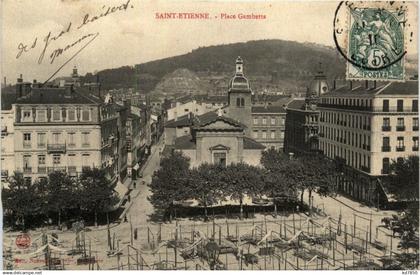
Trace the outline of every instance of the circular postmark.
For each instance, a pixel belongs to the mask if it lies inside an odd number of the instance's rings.
[[[364,71],[377,71],[387,69],[387,71],[393,70],[392,74],[402,74],[403,68],[403,58],[406,54],[405,47],[405,38],[404,34],[407,21],[406,17],[407,7],[402,4],[395,4],[391,2],[352,2],[344,1],[339,3],[334,15],[334,40],[337,50],[346,60],[350,64]]]
[[[21,249],[26,249],[30,247],[31,243],[31,237],[28,233],[24,233],[17,236],[15,242],[16,246]]]

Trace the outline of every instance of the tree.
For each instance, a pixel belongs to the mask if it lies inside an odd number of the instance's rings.
[[[391,171],[390,175],[392,182],[390,186],[390,191],[396,195],[397,199],[412,202],[418,201],[419,197],[419,156],[411,156],[400,161],[392,162],[390,169]]]
[[[187,199],[190,194],[187,185],[188,180],[190,176],[189,165],[189,159],[178,152],[172,152],[169,156],[162,159],[161,161],[159,170],[154,173],[150,187],[153,194],[148,198],[155,208],[161,211],[166,210],[173,206],[173,202]]]
[[[225,190],[225,182],[222,181],[222,177],[225,172],[226,168],[220,165],[210,164],[204,163],[197,168],[193,168],[190,173],[190,175],[187,186],[189,190],[188,194],[191,196],[191,199],[195,199],[200,202],[200,204],[204,206],[205,216],[207,220],[207,212],[208,206],[215,204],[226,198],[224,190]]]
[[[10,212],[12,217],[16,218],[16,224],[21,223],[24,230],[25,228],[25,219],[30,216],[36,215],[41,213],[41,198],[40,193],[38,188],[39,186],[37,181],[33,183],[29,180],[25,180],[22,173],[15,172],[14,175],[9,178],[9,183],[8,188],[4,188],[2,191],[2,195],[3,205],[6,211],[6,212]]]
[[[114,190],[116,183],[111,182],[107,177],[104,169],[93,168],[85,168],[82,173],[78,180],[79,180],[80,189],[78,191],[82,208],[86,210],[94,213],[94,221],[96,227],[97,225],[97,214],[102,212],[109,211],[118,201],[117,195]]]
[[[228,165],[225,170],[222,179],[225,187],[224,191],[226,195],[235,200],[239,200],[240,206],[240,218],[243,219],[243,200],[246,195],[251,197],[260,194],[261,190],[263,186],[263,176],[260,169],[242,162]]]
[[[75,181],[70,178],[67,174],[60,171],[55,171],[50,173],[48,177],[48,183],[47,188],[48,192],[47,194],[47,198],[49,209],[58,214],[58,225],[61,226],[61,219],[63,212],[73,207],[77,204],[76,201],[75,191],[76,187],[75,185]]]

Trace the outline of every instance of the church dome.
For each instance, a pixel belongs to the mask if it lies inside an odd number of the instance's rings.
[[[248,81],[244,76],[236,75],[230,80],[229,85],[229,89],[240,90],[248,90],[250,89]]]
[[[236,61],[236,70],[235,75],[230,81],[228,87],[229,90],[250,90],[248,79],[244,76],[243,71],[243,61],[242,59],[239,55]]]
[[[314,78],[311,82],[308,89],[307,96],[308,97],[318,97],[323,94],[329,92],[329,87],[328,82],[326,77],[322,71],[320,71]]]

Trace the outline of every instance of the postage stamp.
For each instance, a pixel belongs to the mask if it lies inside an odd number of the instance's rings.
[[[405,75],[406,36],[407,8],[403,5],[394,5],[389,2],[366,2],[362,3],[356,2],[349,4],[346,2],[337,8],[334,24],[341,22],[340,32],[336,31],[334,32],[336,44],[340,53],[346,58],[346,78],[354,80],[374,80],[397,81],[405,81]],[[345,10],[340,13],[339,9]],[[346,18],[343,17],[345,12]]]

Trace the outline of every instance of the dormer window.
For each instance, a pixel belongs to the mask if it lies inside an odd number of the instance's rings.
[[[41,110],[37,110],[37,114],[36,118],[37,122],[43,122],[47,121],[46,112],[46,110],[44,109],[39,109]]]
[[[83,109],[82,112],[82,121],[90,121],[90,110],[88,109]]]
[[[32,111],[30,110],[23,110],[22,113],[22,121],[24,122],[28,122],[32,121]]]
[[[67,110],[67,120],[70,121],[75,121],[76,119],[76,110],[73,108],[71,108]]]
[[[59,108],[56,108],[52,109],[52,121],[61,121],[61,110]]]

